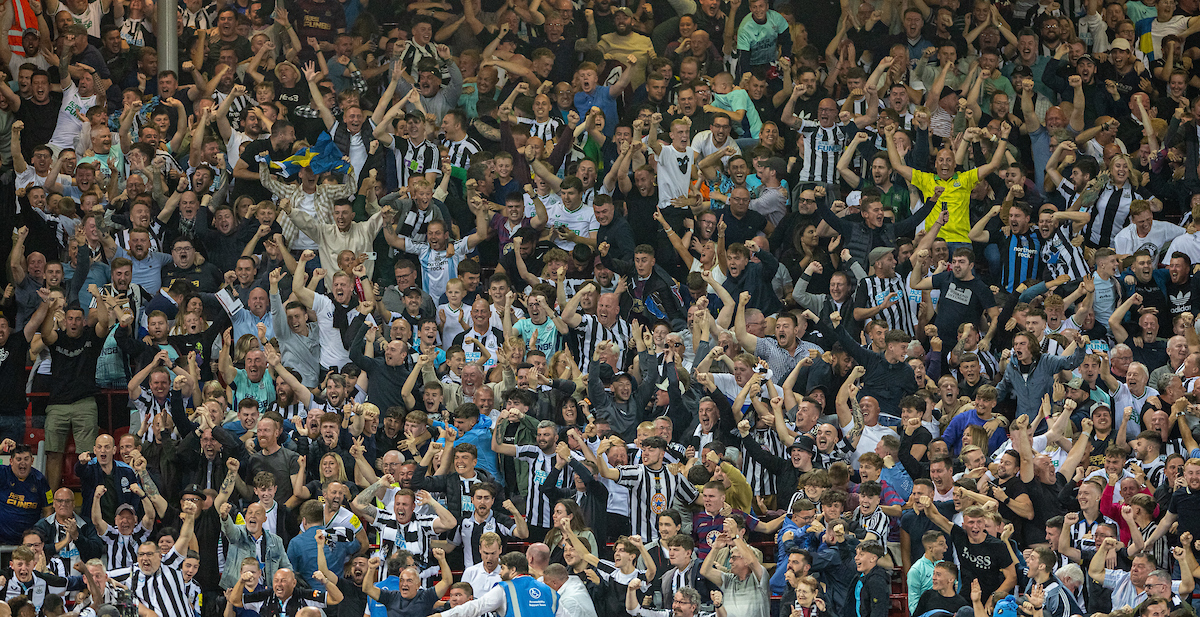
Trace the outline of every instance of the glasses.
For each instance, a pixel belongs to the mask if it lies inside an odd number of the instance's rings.
[[[203,500],[197,497],[192,496],[190,497],[183,497],[182,501],[194,503],[199,503]]]
[[[816,203],[815,199],[805,198],[801,198],[797,201],[800,203],[810,203],[814,204]]]
[[[148,557],[157,555],[159,553],[152,551],[140,551],[136,554],[140,557]]]

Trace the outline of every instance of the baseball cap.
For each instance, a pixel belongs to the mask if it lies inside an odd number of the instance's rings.
[[[432,58],[427,57],[419,61],[417,67],[417,72],[420,73],[426,72],[437,73],[440,77],[440,70],[437,61]]]
[[[1094,66],[1096,63],[1095,59],[1089,54],[1084,54],[1077,60],[1076,64],[1077,63],[1085,61],[1092,63]]]
[[[1076,377],[1067,382],[1066,387],[1086,391],[1090,391],[1090,384],[1085,380],[1081,377]]]
[[[778,179],[783,179],[786,174],[787,168],[786,162],[781,157],[771,157],[764,162],[763,165],[768,168],[773,169]]]
[[[193,483],[184,488],[181,494],[183,496],[192,495],[197,496],[201,498],[207,498],[202,489],[197,483]]]
[[[816,457],[817,449],[816,443],[810,435],[800,435],[795,440],[788,450],[798,449],[809,454],[814,458]]]
[[[631,9],[627,7],[619,7],[614,10],[614,15],[620,13],[632,18],[634,15]]]
[[[885,256],[893,253],[894,248],[884,247],[878,247],[870,251],[868,258],[869,265],[873,265],[880,259]]]
[[[1110,43],[1110,49],[1119,49],[1127,51],[1131,51],[1131,46],[1128,40],[1119,37]]]
[[[136,515],[136,511],[133,505],[127,503],[123,503],[118,506],[116,510],[116,514],[120,514],[122,512],[127,511]]]
[[[29,36],[27,35],[38,36],[40,39],[40,31],[36,28],[26,28],[23,32],[23,36]]]
[[[948,86],[944,86],[940,94],[940,98],[944,98],[948,96],[954,95],[958,95],[958,91],[953,88]]]

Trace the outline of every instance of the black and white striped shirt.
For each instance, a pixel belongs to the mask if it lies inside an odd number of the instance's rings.
[[[1078,197],[1078,193],[1075,189],[1075,183],[1064,177],[1057,187],[1057,191],[1062,199],[1064,200],[1065,208],[1068,209],[1074,204],[1074,202]]]
[[[437,144],[427,139],[419,144],[414,144],[407,139],[395,138],[391,147],[396,159],[398,175],[398,186],[407,186],[413,176],[422,176],[428,172],[438,172],[440,168],[440,153]]]
[[[889,534],[890,518],[878,507],[871,513],[867,514],[862,512],[862,507],[854,509],[853,520],[863,527],[866,531],[875,534],[877,538],[881,542],[886,542]]]
[[[456,536],[453,543],[462,547],[463,551],[464,564],[467,568],[479,562],[479,552],[480,540],[483,534],[489,532],[498,533],[503,539],[512,539],[515,528],[515,520],[507,515],[492,510],[482,522],[478,521],[475,514],[465,515],[459,526]]]
[[[154,417],[167,410],[167,402],[159,402],[148,388],[143,387],[138,398],[130,402],[129,404],[133,411],[137,413],[139,417],[139,422],[141,426],[149,426],[152,422]],[[151,432],[147,432],[147,439],[153,439]]]
[[[180,568],[186,557],[175,549],[171,549],[162,559],[161,565],[156,572],[149,575],[136,566],[131,570],[127,584],[137,604],[151,608],[158,617],[195,617],[187,591],[187,586]]]
[[[542,139],[544,143],[548,145],[556,139],[559,130],[563,124],[561,120],[551,116],[546,122],[532,122],[530,125],[530,136]]]
[[[306,420],[308,412],[307,408],[302,401],[297,400],[286,406],[280,406],[277,400],[272,402],[271,409],[286,420],[291,421],[296,427],[301,427]]]
[[[1071,222],[1066,222],[1054,230],[1049,238],[1043,239],[1040,251],[1044,270],[1049,278],[1055,278],[1065,274],[1073,280],[1079,280],[1088,275],[1091,271],[1084,255],[1082,247],[1078,247],[1071,243]]]
[[[800,130],[800,138],[799,142],[802,152],[802,165],[799,175],[799,183],[832,183],[836,181],[836,166],[846,143],[844,126],[840,125],[829,127],[822,127],[817,121],[805,120]]]
[[[918,304],[913,298],[906,279],[897,274],[888,279],[881,279],[876,276],[866,277],[859,282],[854,304],[855,308],[873,308],[884,304],[890,294],[896,293],[894,304],[876,314],[875,319],[883,319],[888,325],[889,329],[902,330],[911,336],[915,336],[915,326],[917,322]]]
[[[376,516],[373,525],[378,535],[378,548],[376,553],[384,563],[398,548],[409,551],[420,564],[428,563],[430,556],[430,541],[437,537],[433,527],[436,516],[425,516],[413,514],[411,520],[406,524],[401,524],[396,520],[394,512],[376,505]]]
[[[437,51],[436,46],[432,41],[424,46],[418,44],[410,40],[404,44],[399,61],[405,72],[412,76],[418,76],[417,66],[420,60],[427,58],[432,58],[441,64]],[[448,71],[443,68],[443,79],[446,80],[449,76]]]
[[[631,525],[633,534],[640,535],[643,539],[658,540],[657,515],[669,508],[692,503],[698,496],[695,486],[680,475],[671,473],[665,465],[661,465],[658,470],[652,470],[644,465],[628,465],[618,467],[620,474],[618,484],[630,489]]]
[[[775,476],[765,468],[755,459],[747,454],[743,446],[742,465],[742,471],[754,494],[763,496],[776,494],[776,483]],[[779,457],[786,457],[786,450],[777,433],[772,429],[755,429],[751,431],[750,435],[762,448],[766,452]]]
[[[1165,478],[1165,456],[1160,456],[1147,463],[1143,463],[1139,460],[1134,460],[1143,470],[1152,487],[1156,487],[1161,486]]]
[[[631,336],[631,323],[618,319],[611,328],[604,327],[597,316],[589,315],[583,315],[579,325],[575,329],[578,339],[578,351],[576,355],[582,373],[589,373],[597,345],[603,341],[613,341],[620,358],[623,360],[627,346]]]
[[[139,522],[128,536],[121,535],[116,525],[109,525],[105,533],[101,536],[107,545],[106,556],[107,569],[112,570],[124,568],[135,567],[137,562],[136,555],[138,545],[148,539],[151,532]]]
[[[27,582],[22,582],[14,575],[7,582],[3,599],[7,602],[18,596],[22,595],[29,599],[40,615],[47,594],[62,595],[68,588],[68,580],[55,574],[33,571],[31,580]],[[77,579],[78,583],[71,586],[73,590],[83,589],[82,581]]]
[[[1085,230],[1088,245],[1095,248],[1112,246],[1113,236],[1128,224],[1130,206],[1133,200],[1143,198],[1140,191],[1134,188],[1131,183],[1127,182],[1120,189],[1110,184],[1105,186],[1091,210],[1092,217]]]
[[[288,598],[282,601],[277,598],[271,589],[265,587],[253,592],[244,594],[243,602],[247,604],[261,604],[258,613],[261,617],[278,617],[282,615],[294,617],[300,609],[305,607],[326,608],[326,592],[296,587]]]
[[[1071,543],[1074,548],[1081,550],[1095,550],[1096,548],[1094,532],[1101,523],[1109,524],[1115,526],[1115,522],[1101,514],[1096,521],[1090,522],[1081,515],[1079,520],[1070,528],[1070,533]]]
[[[227,114],[228,121],[235,130],[241,130],[240,124],[242,111],[248,107],[252,106],[252,99],[246,95],[242,95],[233,101]],[[211,96],[218,106],[223,103],[225,99],[230,95],[219,91],[215,91]]]
[[[526,500],[526,516],[528,525],[532,527],[549,528],[553,526],[551,515],[554,500],[543,491],[543,485],[557,461],[557,455],[552,452],[548,454],[536,445],[517,445],[515,459],[527,461],[529,468],[528,494]],[[571,474],[559,474],[557,488],[570,488]]]
[[[179,7],[179,14],[182,19],[184,27],[192,28],[198,31],[209,29],[216,26],[216,5],[202,7],[196,13],[192,13],[185,5],[181,4]]]
[[[469,136],[460,141],[443,140],[443,146],[447,147],[448,151],[447,155],[452,166],[465,169],[469,167],[471,157],[482,149],[479,144]]]

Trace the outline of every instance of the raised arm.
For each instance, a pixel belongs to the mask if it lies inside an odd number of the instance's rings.
[[[913,169],[905,164],[897,149],[894,138],[895,129],[895,125],[889,125],[885,130],[887,149],[889,160],[894,170],[907,182],[912,183]]]

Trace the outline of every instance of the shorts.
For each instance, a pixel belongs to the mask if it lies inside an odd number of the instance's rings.
[[[64,452],[69,432],[74,435],[77,452],[87,452],[93,450],[98,434],[98,408],[94,397],[88,397],[72,403],[48,405],[47,410],[45,428],[46,451],[59,453]]]

